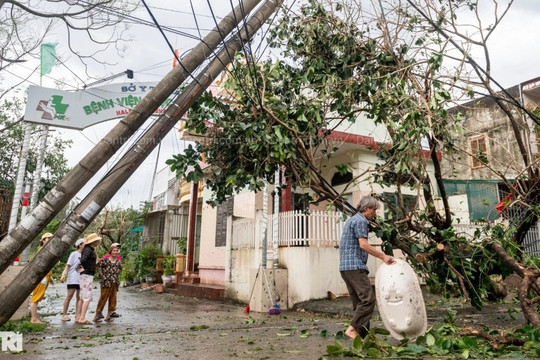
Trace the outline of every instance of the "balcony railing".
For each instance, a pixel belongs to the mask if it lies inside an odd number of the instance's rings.
[[[317,247],[337,247],[340,239],[343,228],[342,214],[338,212],[312,211],[308,214],[298,211],[291,211],[278,214],[279,218],[278,245],[282,247],[304,246]],[[255,248],[255,238],[260,236],[260,234],[255,234],[255,220],[251,219],[238,219],[233,222],[233,241],[232,245],[233,249],[248,248]],[[272,248],[273,223],[271,216],[268,220],[267,232],[268,236],[268,247]]]

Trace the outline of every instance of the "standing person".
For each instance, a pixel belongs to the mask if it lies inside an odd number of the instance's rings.
[[[105,321],[112,321],[114,320],[112,315],[115,313],[117,301],[117,296],[119,281],[119,276],[122,270],[122,266],[119,254],[120,250],[119,245],[115,243],[109,249],[108,255],[100,259],[97,264],[97,267],[100,273],[100,298],[98,302],[95,314],[94,322],[101,322],[103,317]],[[104,318],[102,312],[108,300],[108,309],[107,316]]]
[[[80,266],[78,270],[80,275],[80,294],[81,306],[80,315],[76,323],[79,324],[90,324],[92,323],[85,318],[91,299],[92,301],[92,293],[93,281],[96,269],[96,257],[95,249],[99,244],[102,238],[93,233],[86,236],[83,250],[82,251],[80,261]]]
[[[393,258],[376,249],[368,243],[369,221],[375,217],[379,204],[375,198],[370,196],[363,196],[359,203],[356,214],[346,221],[340,243],[340,264],[339,269],[342,277],[345,282],[352,301],[354,314],[350,325],[344,334],[353,339],[360,335],[363,339],[367,334],[370,327],[370,319],[373,313],[376,300],[372,286],[368,277],[369,272],[367,265],[368,255],[372,255],[380,259],[388,265],[394,262]]]
[[[31,302],[30,306],[31,312],[31,318],[30,322],[36,324],[45,324],[39,318],[37,314],[38,304],[44,297],[47,288],[49,284],[53,282],[52,279],[52,270],[50,270],[38,285],[34,288],[31,298]],[[40,240],[40,245],[37,251],[40,251],[48,242],[53,236],[53,233],[48,233],[43,234]]]
[[[76,306],[75,322],[80,320],[80,310],[81,306],[80,297],[80,286],[79,281],[80,275],[77,270],[80,264],[81,253],[83,249],[85,240],[81,238],[76,241],[75,244],[76,250],[71,253],[69,257],[64,270],[61,276],[60,280],[63,284],[66,280],[66,274],[67,276],[67,295],[63,305],[63,312],[62,321],[70,321],[71,319],[67,314],[70,302],[74,294],[76,294],[75,300]]]

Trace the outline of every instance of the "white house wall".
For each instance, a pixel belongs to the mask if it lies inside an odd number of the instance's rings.
[[[262,193],[245,192],[235,196],[233,214],[235,218],[254,218],[255,227],[254,234],[254,248],[232,249],[232,246],[215,247],[215,239],[217,210],[206,204],[202,208],[201,241],[199,264],[199,275],[202,283],[208,284],[225,285],[226,297],[245,302],[249,300],[250,292],[253,286],[253,276],[261,262],[262,252],[260,248],[261,241]],[[338,295],[348,293],[339,271],[339,249],[332,247],[297,246],[299,247],[279,247],[278,252],[278,268],[287,270],[287,308],[299,302],[326,297],[328,290]],[[384,187],[374,183],[367,170],[374,170],[378,159],[375,151],[367,149],[361,144],[344,144],[341,154],[330,159],[323,171],[325,178],[330,179],[337,170],[335,165],[347,163],[355,176],[366,173],[350,191],[351,202],[355,207],[363,195],[374,193],[392,192],[394,188]],[[383,131],[374,125],[367,135],[388,142]],[[374,277],[378,263],[381,263],[371,256],[368,265],[371,271],[370,277]],[[271,248],[271,217],[269,217],[268,236],[269,245]],[[404,194],[419,195],[413,190],[404,190]],[[208,199],[209,193],[205,188],[204,200]],[[370,241],[377,242],[381,240],[370,237]],[[269,196],[269,210],[273,201]],[[268,267],[272,267],[272,261],[267,262]],[[231,245],[231,238],[226,243]],[[229,237],[234,233],[231,229]],[[379,215],[383,215],[381,208]],[[399,252],[395,256],[402,256]],[[338,185],[337,190],[342,190]]]
[[[309,300],[326,298],[329,291],[337,295],[348,294],[346,286],[341,277],[339,270],[339,250],[332,247],[321,247],[301,246],[297,247],[279,247],[279,268],[288,270],[288,282],[286,286],[287,299],[286,308],[292,308],[295,304]],[[226,298],[235,299],[241,302],[247,302],[255,283],[254,275],[259,265],[256,259],[259,258],[260,247],[255,249],[241,249],[232,251],[231,271],[231,281],[226,283]],[[371,255],[368,259],[369,277],[373,284],[377,268],[382,262]],[[380,247],[381,241],[370,233],[369,241],[376,249]],[[400,258],[404,257],[401,251],[395,251],[394,256]]]
[[[356,134],[366,136],[373,137],[376,142],[381,143],[391,143],[391,140],[389,136],[385,126],[381,124],[375,124],[374,120],[369,118],[363,113],[359,113],[358,117],[354,123],[345,122],[341,122],[334,130],[348,133],[352,134]]]
[[[224,277],[226,254],[226,247],[215,247],[216,226],[217,208],[213,208],[207,204],[203,204],[202,210],[201,225],[199,261],[199,276],[202,284],[207,284],[224,285]]]
[[[233,212],[233,216],[237,217],[248,218],[254,218],[255,214],[255,195],[251,192],[244,192],[246,193],[239,194],[234,197]]]
[[[178,205],[179,201],[178,196],[179,182],[176,178],[176,174],[172,172],[168,166],[158,171],[155,175],[154,184],[152,190],[152,197],[154,204],[153,210],[160,210],[170,205]]]

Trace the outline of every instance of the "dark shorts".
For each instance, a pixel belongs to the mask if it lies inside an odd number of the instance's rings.
[[[80,289],[80,285],[78,284],[67,284],[67,289]]]

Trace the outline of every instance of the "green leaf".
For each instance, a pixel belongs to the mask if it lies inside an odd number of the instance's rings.
[[[328,355],[339,355],[343,354],[344,350],[342,343],[336,340],[334,344],[335,345],[328,345],[327,347],[327,351]]]
[[[275,126],[273,127],[274,131],[275,134],[279,140],[282,140],[282,136],[280,127],[279,126]]]
[[[419,345],[411,343],[407,345],[407,349],[409,349],[412,353],[417,354],[422,354],[427,352],[427,351],[426,347]]]
[[[377,359],[382,357],[382,355],[379,349],[373,348],[369,348],[367,351],[368,356],[373,359]]]
[[[434,345],[436,340],[434,336],[432,334],[428,333],[426,336],[426,344],[431,347],[432,346]]]

